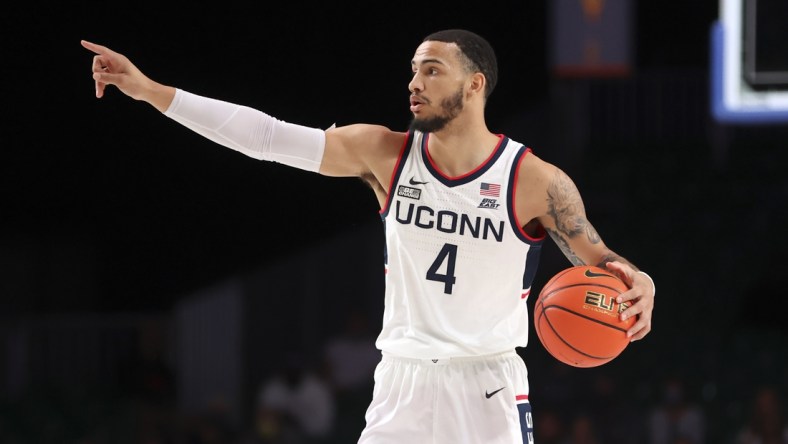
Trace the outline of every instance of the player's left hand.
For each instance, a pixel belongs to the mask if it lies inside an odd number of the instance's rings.
[[[620,304],[628,302],[630,306],[620,314],[622,320],[636,316],[637,320],[627,332],[630,342],[633,342],[644,338],[651,330],[655,293],[653,283],[648,277],[643,274],[638,272],[630,266],[624,263],[617,261],[611,261],[606,264],[608,270],[614,273],[628,285],[629,289],[618,296],[616,302]]]

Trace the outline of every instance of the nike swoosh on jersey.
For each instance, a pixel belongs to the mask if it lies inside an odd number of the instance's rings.
[[[505,388],[506,387],[502,387],[490,393],[486,392],[485,393],[486,398],[489,399],[496,394]]]
[[[411,177],[409,181],[410,184],[413,185],[421,185],[426,184],[429,182],[416,181],[414,177]]]

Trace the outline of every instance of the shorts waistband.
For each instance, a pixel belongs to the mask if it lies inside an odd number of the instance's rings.
[[[387,361],[392,361],[407,362],[416,364],[431,365],[446,365],[454,363],[481,361],[498,358],[520,356],[513,350],[506,351],[484,355],[472,356],[446,357],[434,358],[416,358],[400,356],[386,352],[382,352],[382,360]]]

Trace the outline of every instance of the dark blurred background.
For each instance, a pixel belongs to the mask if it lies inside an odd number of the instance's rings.
[[[0,19],[3,114],[0,142],[0,443],[355,443],[371,391],[375,339],[383,309],[383,232],[374,195],[357,179],[334,179],[248,158],[206,140],[112,88],[98,101],[90,74],[92,55],[78,43],[85,38],[124,53],[151,78],[197,93],[255,107],[284,120],[320,128],[365,121],[404,131],[409,121],[407,86],[412,53],[426,34],[439,29],[462,26],[486,36],[497,50],[501,78],[488,106],[488,127],[532,147],[536,154],[568,171],[583,194],[589,218],[609,246],[654,277],[658,293],[652,333],[603,367],[576,370],[548,356],[535,336],[521,353],[529,367],[538,443],[553,443],[743,443],[747,429],[783,428],[788,372],[785,317],[787,197],[788,123],[742,124],[715,121],[710,106],[710,28],[720,15],[718,1],[531,0],[483,2],[307,2],[106,4],[17,2],[5,6]],[[547,243],[533,294],[555,273],[570,265],[552,243]]]

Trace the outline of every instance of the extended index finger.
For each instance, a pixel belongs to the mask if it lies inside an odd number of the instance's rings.
[[[81,40],[81,45],[87,49],[97,54],[102,55],[108,55],[112,52],[107,47],[93,43],[89,41],[85,40]]]

